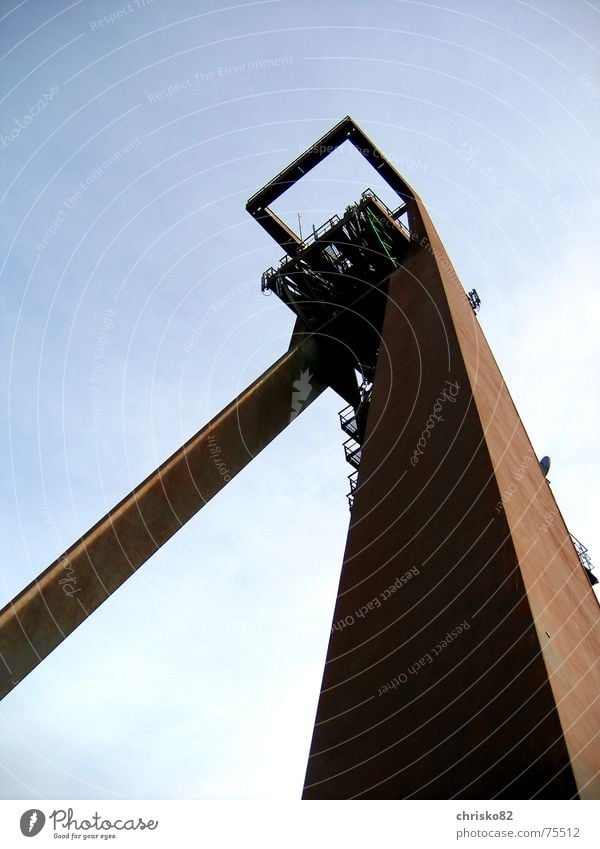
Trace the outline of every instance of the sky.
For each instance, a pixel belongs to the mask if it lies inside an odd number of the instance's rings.
[[[294,318],[278,299],[260,294],[260,273],[280,258],[281,250],[245,211],[246,199],[346,114],[353,116],[423,199],[466,290],[478,289],[481,322],[538,456],[551,455],[551,486],[569,528],[600,562],[596,500],[598,395],[600,61],[600,3],[586,0],[483,0],[332,2],[277,0],[241,3],[148,0],[0,1],[0,248],[2,429],[0,447],[2,497],[0,607],[286,350]],[[348,523],[347,474],[337,413],[345,404],[330,389],[10,694],[0,705],[0,797],[7,799],[296,799],[301,793]],[[318,225],[378,182],[357,153],[347,145],[274,206],[291,224]]]

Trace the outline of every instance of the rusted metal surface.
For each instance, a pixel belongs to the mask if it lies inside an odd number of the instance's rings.
[[[248,201],[248,210],[292,257],[307,247],[267,206],[345,140],[349,140],[399,194],[408,209],[410,242],[388,287],[381,286],[385,315],[357,481],[353,488],[354,504],[304,790],[304,798],[598,798],[599,609],[522,424],[466,296],[419,198],[350,118],[346,118]],[[314,327],[298,319],[288,353],[137,488],[0,613],[0,697],[4,696],[211,498],[329,384],[356,408],[360,393],[353,370],[365,362],[361,330],[340,330],[344,310]],[[367,320],[364,292],[343,309]],[[365,281],[365,291],[383,281]]]
[[[6,695],[202,507],[215,495],[321,393],[325,386],[311,371],[310,366],[299,346],[289,351],[124,499],[0,612],[0,698]]]
[[[304,789],[304,799],[481,798],[597,798],[599,674],[597,660],[600,651],[598,605],[577,558],[518,415],[463,290],[422,205],[411,254],[392,278],[354,503]]]
[[[494,514],[503,513],[509,530],[541,655],[580,799],[600,799],[600,606],[579,558],[551,489],[541,470],[533,448],[479,325],[464,308],[464,297],[457,286],[451,265],[440,265],[440,273],[470,380],[500,495]],[[435,256],[444,249],[424,209],[423,216],[431,236],[431,248]]]

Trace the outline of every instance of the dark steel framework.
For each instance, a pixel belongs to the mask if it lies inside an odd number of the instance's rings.
[[[411,189],[385,157],[349,115],[336,125],[249,199],[245,208],[281,246],[290,257],[301,251],[305,242],[268,207],[272,203],[346,141],[350,142],[400,198],[410,218],[413,209],[414,195]]]
[[[411,230],[418,215],[413,192],[380,151],[348,115],[247,201],[247,210],[287,252],[276,267],[269,267],[262,276],[262,290],[276,293],[297,317],[296,333],[311,337],[312,343],[308,355],[316,372],[347,401],[352,410],[355,430],[345,448],[349,462],[357,469],[360,458],[360,444],[364,434],[370,394],[378,354],[390,275],[400,267],[411,247]],[[370,189],[364,190],[359,201],[349,206],[341,217],[336,214],[303,240],[268,207],[346,141],[352,144],[398,196],[399,204],[393,211]],[[356,372],[362,377],[357,383]]]
[[[372,372],[385,301],[385,281],[401,259],[408,243],[406,220],[410,221],[411,190],[363,132],[347,117],[249,200],[248,210],[288,253],[280,268],[267,272],[262,285],[274,289],[298,316],[288,352],[128,495],[0,611],[0,698],[4,697],[248,463],[329,385],[352,405],[360,429],[365,425],[369,383],[364,377]],[[356,147],[400,196],[400,207],[392,212],[369,190],[342,218],[333,219],[304,242],[266,206],[347,139]],[[310,391],[299,407],[294,397],[298,381],[310,375]],[[67,592],[69,574],[77,575],[77,592]],[[226,477],[215,461],[215,450],[227,465]],[[363,373],[363,380],[357,384],[355,368]]]
[[[421,496],[434,500],[423,512],[438,523],[439,544],[429,558],[442,556],[445,580],[455,581],[454,600],[464,609],[464,592],[479,604],[480,573],[471,580],[465,568],[480,568],[471,558],[447,577],[447,507],[467,516],[485,489],[492,510],[499,496],[490,450],[503,462],[506,449],[501,428],[483,427],[479,411],[485,412],[489,391],[504,388],[491,354],[484,361],[489,380],[483,387],[459,396],[469,428],[456,431],[465,442],[441,487],[430,487],[429,456],[421,466],[424,486],[407,478],[399,492],[404,457],[399,430],[400,396],[421,374],[412,367],[412,335],[404,333],[405,309],[421,327],[419,364],[428,363],[437,380],[448,375],[447,349],[450,336],[462,386],[470,385],[471,351],[486,347],[479,330],[471,327],[480,301],[474,289],[468,296],[450,275],[447,257],[421,201],[352,119],[347,116],[248,201],[247,210],[285,251],[285,257],[262,275],[262,289],[275,292],[297,317],[288,352],[113,509],[0,612],[0,698],[5,696],[189,519],[329,385],[349,404],[340,415],[346,456],[351,466],[349,501],[354,507],[335,620],[351,617],[358,571],[364,561],[368,591],[388,593],[386,572],[405,548],[435,543],[435,536],[419,532],[423,508],[408,523],[400,512],[402,498],[408,515]],[[462,755],[454,749],[441,766],[431,741],[416,737],[428,723],[416,712],[414,729],[390,745],[385,705],[398,698],[401,711],[411,707],[396,690],[387,702],[364,695],[362,683],[353,682],[405,647],[404,638],[390,651],[390,630],[401,620],[392,601],[384,608],[388,626],[361,640],[333,630],[304,792],[305,798],[408,797],[439,780],[438,794],[448,798],[457,787],[450,773]],[[501,622],[511,640],[522,631],[528,635],[522,650],[539,679],[542,719],[549,717],[557,739],[552,756],[567,778],[551,792],[575,793],[592,762],[592,734],[559,664],[554,674],[548,672],[559,656],[536,642],[535,623],[527,602],[549,611],[557,597],[551,586],[546,600],[543,575],[528,586],[520,583],[519,574],[533,575],[524,555],[516,556],[524,538],[507,516],[516,506],[507,504],[501,518],[505,525],[491,546],[490,564],[504,546],[502,569],[508,564],[517,576],[515,587],[486,570],[490,598],[502,588],[507,612]],[[340,216],[335,216],[303,240],[268,206],[347,140],[359,151],[400,198],[398,208],[391,210],[369,189]],[[422,586],[412,607],[407,594],[393,596],[409,618],[423,598],[431,607],[424,621],[414,620],[407,639],[419,644],[406,655],[407,668],[423,651],[422,630],[432,629],[440,612],[451,607],[434,595],[445,592],[437,573],[423,569]],[[501,695],[516,681],[517,690],[505,702],[510,720],[530,695],[530,677],[519,682],[509,661],[506,673],[494,671],[493,652],[482,639],[476,646],[483,676],[490,667]],[[398,754],[391,751],[398,742],[414,748],[424,776],[397,779]],[[504,778],[499,768],[485,785],[478,760],[474,763],[472,784],[481,790],[468,797],[495,798]],[[503,768],[512,781],[548,743],[542,732],[532,748]],[[468,732],[467,743],[490,739],[498,722],[493,716]],[[434,719],[446,709],[447,689],[430,691],[441,703],[424,702]],[[576,752],[577,785],[555,710],[565,712],[564,736]],[[524,430],[507,397],[503,409],[522,439]],[[471,550],[463,535],[452,543],[461,562]],[[563,571],[571,569],[576,550],[548,549],[564,558]],[[523,743],[509,724],[502,751]],[[540,768],[527,787],[545,787],[548,767]],[[64,577],[76,571],[78,592],[66,593]],[[567,609],[566,591],[552,613],[560,623]],[[358,709],[369,711],[364,732],[356,733]],[[487,690],[480,685],[472,695],[482,701],[481,716],[486,712]],[[439,344],[440,309],[451,331]],[[421,415],[430,416],[431,399],[420,392]],[[310,390],[299,405],[295,389],[308,379]],[[586,617],[597,627],[596,609],[586,599]],[[550,491],[527,501],[536,510]],[[587,670],[586,695],[598,690]],[[382,334],[392,354],[379,357]],[[428,297],[410,291],[424,280]],[[591,574],[586,551],[579,547],[587,576]],[[562,637],[565,656],[571,647],[573,636]],[[375,628],[375,617],[368,617],[359,628]],[[575,592],[580,594],[582,576],[574,572]],[[365,656],[337,664],[357,650]],[[453,678],[459,697],[465,695],[459,678]],[[444,499],[443,515],[436,506],[438,494]],[[468,698],[463,709],[469,723],[471,706]],[[386,642],[378,655],[374,644],[379,638]],[[549,680],[563,697],[554,699]],[[467,472],[474,478],[468,486],[462,480]],[[221,457],[227,462],[227,475],[223,476]],[[382,671],[372,684],[386,681]],[[438,669],[453,656],[446,652]],[[404,425],[415,428],[414,415]],[[413,433],[409,447],[422,435]],[[397,782],[378,790],[390,778]]]

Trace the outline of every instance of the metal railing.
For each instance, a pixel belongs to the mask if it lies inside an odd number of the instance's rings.
[[[400,220],[400,216],[408,210],[406,204],[402,204],[395,210],[391,210],[372,189],[368,188],[361,193],[361,201],[348,207],[343,217],[335,214],[317,228],[313,229],[298,245],[298,254],[317,241],[323,234],[350,219],[356,210],[364,200],[371,199],[375,201],[386,215],[394,221],[407,237],[410,237],[410,232],[407,226]],[[293,258],[289,254],[285,254],[278,262],[276,267],[271,267],[264,272],[261,279],[262,291],[268,289],[268,281],[284,266]]]
[[[355,437],[358,432],[358,426],[354,409],[352,405],[349,405],[339,413],[340,423],[342,430],[351,437]]]
[[[571,533],[569,533],[570,536],[581,563],[586,572],[592,586],[598,583],[598,578],[593,573],[594,568],[586,546]]]
[[[361,458],[361,445],[351,436],[343,445],[345,453],[346,461],[356,469],[358,469]]]

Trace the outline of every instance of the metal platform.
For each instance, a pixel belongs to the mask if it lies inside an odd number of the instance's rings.
[[[348,207],[343,217],[334,216],[299,246],[297,252],[285,256],[276,268],[267,268],[262,277],[262,291],[273,291],[297,315],[307,329],[315,332],[327,324],[328,332],[354,352],[364,377],[371,376],[376,362],[387,292],[387,282],[391,273],[399,267],[410,245],[410,233],[402,217],[406,217],[405,203],[392,212],[371,190],[366,190],[357,203]]]
[[[335,360],[335,370],[347,372],[344,381],[348,384],[349,353],[352,361],[351,367],[361,373],[363,380],[372,380],[379,347],[389,277],[402,263],[410,248],[414,200],[412,191],[393,167],[350,117],[346,117],[248,200],[247,210],[287,253],[277,266],[268,268],[262,276],[262,290],[276,293],[296,315],[304,332],[323,335],[328,341],[320,359]],[[392,211],[370,188],[364,191],[357,202],[347,207],[343,214],[333,216],[303,239],[273,212],[268,206],[346,141],[351,143],[398,196],[398,207]],[[350,393],[331,382],[332,367],[322,376],[353,405],[358,402],[358,385]]]

